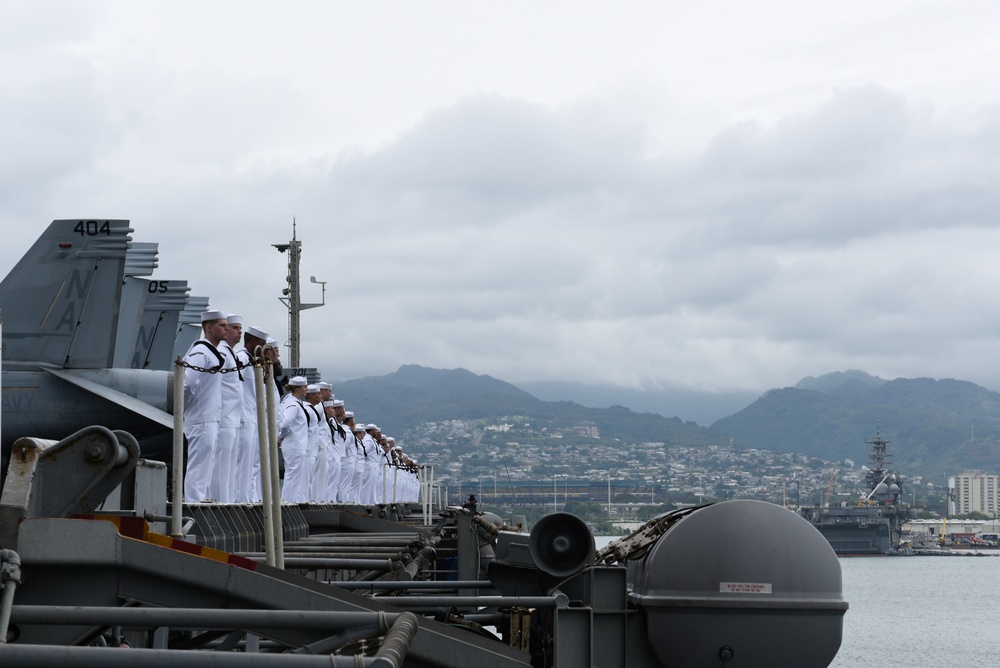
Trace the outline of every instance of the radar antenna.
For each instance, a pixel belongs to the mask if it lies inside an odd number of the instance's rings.
[[[289,316],[288,334],[289,366],[297,369],[300,365],[300,311],[318,307],[325,305],[325,281],[318,281],[315,276],[310,276],[310,282],[322,285],[322,301],[318,303],[302,303],[300,289],[300,273],[299,268],[301,253],[301,242],[296,237],[296,221],[293,217],[293,238],[288,244],[272,244],[281,253],[288,251],[288,274],[286,279],[288,286],[282,290],[282,296],[278,299],[288,308]]]

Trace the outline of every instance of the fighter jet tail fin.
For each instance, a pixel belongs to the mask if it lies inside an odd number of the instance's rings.
[[[180,315],[186,307],[190,288],[184,280],[160,280],[147,282],[147,300],[139,324],[138,333],[129,363],[124,365],[133,368],[172,370],[175,357],[173,353]]]
[[[0,303],[4,328],[3,357],[5,361],[42,363],[64,368],[105,368],[113,365],[119,306],[123,281],[126,252],[131,242],[129,220],[54,220],[46,230],[0,284]]]

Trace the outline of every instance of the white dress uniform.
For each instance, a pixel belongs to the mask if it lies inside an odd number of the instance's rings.
[[[237,455],[236,443],[241,422],[243,407],[243,389],[240,376],[243,372],[237,370],[237,361],[235,352],[228,342],[223,340],[218,348],[224,359],[223,370],[233,370],[221,375],[222,407],[217,450],[217,463],[210,485],[210,496],[220,503],[233,503],[235,499],[233,492]]]
[[[362,487],[367,466],[367,461],[366,450],[362,438],[357,438],[360,432],[354,431],[355,443],[355,467],[351,490],[351,498],[349,502],[353,504],[359,504],[363,503],[362,496]]]
[[[319,421],[316,411],[306,398],[301,401],[302,406],[309,412],[308,417],[308,444],[306,456],[306,464],[308,471],[308,493],[307,502],[314,501],[312,487],[315,469],[317,464],[318,452]]]
[[[313,459],[313,465],[310,480],[310,501],[314,503],[326,503],[326,482],[327,476],[328,444],[333,444],[322,403],[312,404],[306,401],[306,406],[313,411],[315,418],[315,428],[311,445],[311,455]]]
[[[375,457],[369,464],[372,470],[371,477],[371,487],[369,497],[369,503],[374,504],[381,503],[382,483],[382,475],[383,449],[377,440],[375,440]]]
[[[351,489],[353,485],[356,458],[355,453],[357,447],[355,438],[350,427],[342,424],[341,426],[344,432],[342,439],[343,443],[343,449],[341,453],[341,463],[340,480],[338,484],[337,495],[337,501],[340,503],[352,503],[351,498]],[[341,438],[338,432],[338,438]]]
[[[326,491],[326,501],[335,504],[338,500],[343,454],[344,450],[344,437],[341,432],[347,433],[334,417],[327,419],[327,424],[330,432],[331,438],[328,450]]]
[[[290,393],[283,398],[278,412],[279,416],[278,438],[282,440],[281,449],[285,464],[284,482],[281,492],[282,501],[293,503],[308,503],[310,494],[309,431],[312,411],[308,408],[296,397]]]
[[[392,456],[382,448],[378,448],[382,451],[382,456],[378,458],[378,479],[376,489],[377,496],[376,501],[379,503],[389,503],[392,499]]]
[[[410,471],[410,500],[415,503],[420,501],[422,492],[420,484],[419,473],[418,471]]]
[[[375,492],[377,473],[379,465],[379,453],[381,450],[374,438],[366,432],[363,441],[367,455],[361,503],[367,505],[375,503]]]
[[[188,441],[186,470],[184,484],[184,497],[187,502],[198,503],[210,499],[210,483],[214,471],[222,407],[222,374],[187,368],[184,377],[184,431]],[[193,343],[183,359],[187,364],[206,369],[220,369],[223,364],[218,351],[207,339],[201,338]]]
[[[259,488],[253,491],[252,484],[254,470],[259,471],[260,464],[258,434],[256,396],[256,388],[251,353],[241,344],[235,348],[237,359],[241,366],[245,367],[242,371],[243,380],[242,384],[243,400],[240,426],[237,443],[236,469],[234,479],[233,497],[237,503],[250,503],[259,501],[262,495]]]
[[[419,474],[415,471],[407,471],[406,478],[407,480],[406,489],[407,487],[406,498],[407,502],[419,502],[420,492]]]

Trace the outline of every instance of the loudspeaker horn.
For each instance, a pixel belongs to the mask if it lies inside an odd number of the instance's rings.
[[[594,563],[596,554],[594,538],[585,522],[576,516],[568,513],[559,512],[546,515],[536,522],[529,536],[529,552],[535,565],[544,572],[557,577],[566,577],[577,573],[586,566]]]

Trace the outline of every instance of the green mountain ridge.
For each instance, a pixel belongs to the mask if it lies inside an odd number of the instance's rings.
[[[781,452],[796,452],[832,460],[851,459],[859,464],[867,462],[869,447],[864,441],[874,436],[876,428],[892,441],[893,466],[904,474],[922,475],[935,482],[968,468],[976,468],[995,472],[1000,466],[1000,394],[969,382],[952,379],[903,378],[887,381],[870,377],[831,374],[824,382],[804,385],[823,389],[805,389],[799,386],[769,391],[745,409],[712,424],[713,429],[732,434],[742,445]]]
[[[554,428],[570,428],[577,424],[590,422],[596,425],[603,439],[619,439],[624,442],[667,442],[691,445],[706,445],[719,442],[724,437],[694,423],[650,413],[636,413],[622,406],[593,408],[566,401],[543,401],[512,385],[488,376],[477,375],[464,369],[445,370],[407,365],[392,374],[333,383],[333,393],[347,402],[348,409],[354,411],[358,420],[378,424],[385,434],[401,434],[421,423],[451,420],[500,420],[505,417],[523,416],[549,424]]]
[[[867,463],[869,447],[864,441],[873,437],[878,424],[882,434],[891,439],[892,466],[908,476],[922,475],[935,482],[968,468],[1000,471],[1000,394],[963,380],[922,378],[886,380],[855,370],[805,378],[795,386],[770,390],[746,407],[706,428],[680,418],[635,412],[623,406],[594,408],[567,401],[543,401],[509,383],[462,369],[445,370],[406,364],[394,373],[335,383],[334,394],[344,399],[360,420],[377,423],[385,433],[399,436],[422,423],[454,420],[499,422],[519,415],[553,429],[568,429],[590,422],[598,428],[602,442],[642,443],[649,442],[696,446],[726,443],[732,437],[737,445],[779,452],[799,453],[831,461],[850,459],[859,465]]]

